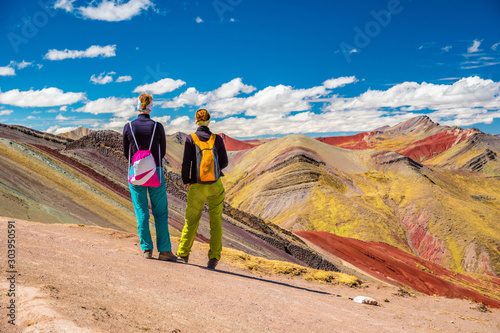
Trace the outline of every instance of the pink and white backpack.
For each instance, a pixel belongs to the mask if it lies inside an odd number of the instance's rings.
[[[128,182],[134,185],[145,186],[158,187],[161,185],[156,169],[156,165],[155,160],[151,152],[151,149],[153,141],[157,123],[155,121],[153,132],[151,139],[150,145],[148,150],[140,150],[135,137],[132,127],[130,121],[129,124],[134,141],[138,151],[134,154],[132,163],[133,169],[133,174],[129,177]],[[130,155],[131,149],[129,146],[129,166],[128,170],[130,170]],[[159,146],[159,157],[161,157],[160,150]]]

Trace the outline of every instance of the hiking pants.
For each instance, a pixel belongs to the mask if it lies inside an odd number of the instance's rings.
[[[168,203],[164,175],[161,167],[157,167],[157,174],[159,175],[161,184],[159,187],[153,187],[133,185],[129,183],[129,187],[134,208],[137,219],[138,231],[140,239],[140,245],[142,250],[150,250],[154,248],[149,227],[149,210],[147,193],[149,192],[150,201],[155,223],[156,233],[156,240],[158,252],[171,251],[171,247],[170,236],[168,226]],[[132,175],[133,170],[132,167],[130,175]]]
[[[189,189],[185,214],[185,224],[183,228],[177,255],[184,257],[190,253],[197,231],[204,207],[205,201],[208,201],[210,224],[210,248],[208,254],[209,259],[213,258],[220,260],[222,248],[222,223],[221,219],[225,194],[225,190],[222,183],[221,178],[212,184],[192,184]]]

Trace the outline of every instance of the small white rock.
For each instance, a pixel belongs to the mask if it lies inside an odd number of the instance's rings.
[[[363,296],[358,296],[353,299],[354,302],[362,304],[374,305],[378,305],[378,302],[374,299],[369,297]]]

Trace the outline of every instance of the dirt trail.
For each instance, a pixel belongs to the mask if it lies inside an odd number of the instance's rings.
[[[80,227],[73,225],[50,225],[16,220],[16,269],[18,273],[16,284],[16,327],[8,325],[6,314],[6,258],[1,261],[2,275],[1,286],[0,332],[273,332],[356,332],[360,331],[381,332],[497,332],[500,328],[500,309],[484,313],[474,309],[478,306],[467,301],[419,295],[415,298],[394,296],[396,289],[372,284],[367,288],[356,289],[312,283],[299,279],[289,279],[278,276],[260,276],[221,262],[216,272],[202,268],[206,263],[206,245],[196,243],[189,264],[172,263],[141,259],[137,235],[95,227]],[[381,301],[382,306],[377,307],[357,304],[346,298],[360,295],[369,296]],[[2,253],[6,253],[7,219],[0,218],[0,243]],[[177,247],[177,240],[173,239],[174,251]]]

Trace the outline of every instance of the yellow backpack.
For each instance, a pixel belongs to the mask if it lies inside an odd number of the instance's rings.
[[[196,150],[196,168],[197,182],[203,184],[210,184],[216,182],[220,177],[220,169],[217,152],[215,145],[216,134],[212,134],[208,141],[204,142],[199,140],[198,136],[194,133],[192,133],[191,136],[195,144]]]

